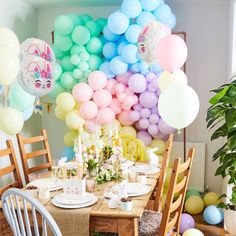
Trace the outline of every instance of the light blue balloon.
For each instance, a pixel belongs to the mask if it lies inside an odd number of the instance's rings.
[[[137,20],[137,24],[141,26],[142,27],[146,26],[147,24],[156,20],[154,15],[150,12],[146,11],[144,11],[138,16]]]
[[[128,42],[125,40],[121,40],[118,46],[117,50],[119,55],[122,55],[123,48],[128,45]]]
[[[157,21],[159,21],[164,24],[168,22],[168,21],[171,16],[171,10],[169,6],[165,4],[160,4],[159,6],[154,12],[155,17]]]
[[[129,19],[126,15],[121,12],[118,11],[111,14],[108,19],[108,26],[112,33],[120,35],[121,34],[125,33],[129,25]]]
[[[167,20],[169,21],[165,23],[172,29],[174,29],[176,26],[176,20],[177,22],[176,17],[172,12],[171,15],[169,19]]]
[[[159,0],[140,0],[140,1],[142,5],[143,10],[148,11],[154,11],[161,3],[161,1]]]
[[[218,208],[214,205],[210,205],[212,206],[208,206],[204,211],[203,216],[205,221],[209,224],[214,225],[218,224],[223,221],[224,216],[223,212],[221,208]]]
[[[122,51],[121,55],[123,60],[127,63],[131,64],[135,63],[139,61],[138,53],[138,49],[136,45],[132,44],[129,44],[125,46]]]
[[[139,0],[124,0],[121,6],[121,10],[124,14],[130,18],[135,18],[140,14],[142,10],[142,6]]]
[[[126,73],[128,70],[128,64],[123,61],[121,56],[116,56],[118,57],[113,58],[110,63],[110,66],[111,72],[117,75],[120,75]]]
[[[109,41],[117,41],[119,39],[119,35],[117,34],[112,33],[108,26],[109,25],[106,25],[103,30],[103,34],[105,39]]]
[[[141,61],[139,64],[140,70],[148,70],[149,69],[149,65],[144,61]]]
[[[22,113],[24,121],[27,121],[32,115],[34,111],[34,106],[32,106],[22,111]]]
[[[130,67],[130,71],[134,73],[136,73],[140,71],[140,68],[139,63],[134,63],[136,64],[132,64]]]
[[[73,150],[73,147],[66,147],[62,150],[61,155],[61,157],[67,157],[67,161],[70,161],[74,158],[75,154]]]
[[[159,64],[160,63],[154,62],[156,63],[151,64],[149,70],[151,71],[149,72],[159,73],[163,71],[163,70]]]
[[[110,60],[116,56],[118,55],[117,52],[117,44],[113,42],[108,42],[104,45],[103,50],[103,54],[106,59]]]
[[[130,25],[125,33],[125,37],[128,42],[136,44],[138,40],[138,38],[142,30],[142,27],[137,24],[133,24],[131,25]]]
[[[107,78],[110,79],[114,78],[115,76],[115,74],[111,72],[110,67],[110,62],[108,61],[106,61],[102,63],[99,69],[101,71],[106,74]]]

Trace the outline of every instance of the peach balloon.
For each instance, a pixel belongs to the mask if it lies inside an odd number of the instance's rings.
[[[101,108],[98,112],[97,116],[98,122],[102,125],[106,125],[112,123],[115,119],[115,115],[114,111],[110,108]]]
[[[88,101],[83,103],[82,103],[80,107],[80,115],[85,119],[92,119],[96,116],[98,112],[98,108],[96,104],[92,101]]]
[[[110,108],[114,111],[116,115],[120,113],[122,110],[122,108],[120,102],[117,100],[119,99],[113,98],[111,104],[110,103]]]
[[[93,100],[97,105],[98,106],[102,108],[104,107],[108,107],[111,104],[112,100],[112,96],[110,92],[104,89],[99,90],[95,91],[93,96]]]
[[[88,78],[88,82],[92,89],[95,90],[99,90],[105,88],[107,82],[107,78],[105,74],[103,72],[99,71],[95,71],[91,73],[90,74]]]
[[[93,91],[91,87],[88,84],[84,83],[78,83],[80,84],[76,84],[73,89],[72,92],[73,97],[79,102],[83,102],[87,101],[91,99],[93,95]]]
[[[105,88],[107,90],[113,95],[117,92],[116,91],[115,89],[117,84],[118,84],[117,80],[113,79],[111,79],[107,81]]]
[[[133,124],[134,122],[130,119],[130,115],[132,111],[130,110],[126,110],[128,111],[123,111],[118,115],[118,119],[121,124],[125,126],[128,126]]]

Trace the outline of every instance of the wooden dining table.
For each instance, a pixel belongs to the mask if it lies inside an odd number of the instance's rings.
[[[107,200],[104,196],[104,191],[109,188],[113,185],[119,182],[108,182],[104,184],[98,185],[97,186],[94,193],[98,198],[98,201],[92,207],[90,211],[89,230],[91,232],[101,232],[118,233],[119,236],[138,236],[138,222],[144,211],[152,194],[152,192],[156,185],[159,176],[159,172],[152,175],[148,175],[146,185],[150,187],[150,192],[144,195],[133,197],[132,198],[133,207],[131,212],[124,211],[119,208],[113,209],[108,208],[107,204]],[[48,173],[43,174],[42,178],[50,176],[50,172],[46,172]],[[2,209],[0,209],[0,214],[3,214]],[[48,203],[46,203],[45,206],[47,208]],[[52,195],[57,193],[52,193]]]

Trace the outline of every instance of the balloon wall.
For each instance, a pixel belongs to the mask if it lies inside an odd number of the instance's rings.
[[[54,27],[54,43],[53,48],[58,62],[54,69],[55,86],[48,95],[56,100],[55,116],[59,119],[64,120],[70,131],[65,134],[64,140],[66,146],[73,146],[73,138],[82,124],[89,132],[93,131],[98,125],[121,125],[121,132],[139,138],[147,146],[159,145],[162,139],[166,139],[168,135],[177,129],[181,129],[191,124],[197,115],[199,107],[199,101],[195,92],[187,83],[187,77],[181,69],[187,58],[187,47],[185,43],[179,36],[174,35],[170,32],[176,26],[176,18],[167,4],[162,0],[123,0],[120,9],[114,12],[107,18],[94,19],[86,14],[81,15],[71,14],[58,16],[55,20]]]

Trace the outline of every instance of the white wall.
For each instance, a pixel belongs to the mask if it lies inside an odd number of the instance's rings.
[[[213,176],[219,163],[211,161],[213,155],[222,144],[223,140],[211,142],[210,137],[211,133],[206,128],[206,112],[209,105],[208,101],[212,94],[208,91],[217,87],[227,81],[228,77],[229,49],[229,38],[230,8],[229,1],[225,0],[166,0],[177,17],[177,30],[186,31],[187,35],[188,56],[187,63],[187,74],[189,83],[195,90],[198,94],[200,101],[200,111],[197,118],[191,126],[187,128],[187,140],[191,142],[203,142],[207,144],[206,149],[206,177],[205,182],[209,189],[215,191],[220,191],[221,183],[221,178]]]
[[[0,0],[0,26],[8,27],[15,32],[21,42],[27,38],[32,37],[37,37],[37,13],[36,9],[25,3],[20,0]],[[26,136],[31,136],[39,134],[41,127],[41,118],[38,114],[32,116],[30,120],[26,121],[22,133]],[[14,143],[14,147],[16,151],[17,155],[18,162],[21,168],[19,153],[15,136],[10,136],[3,134],[5,133],[0,132],[0,148],[5,147],[5,139],[13,139]],[[1,166],[5,164],[1,162]]]

